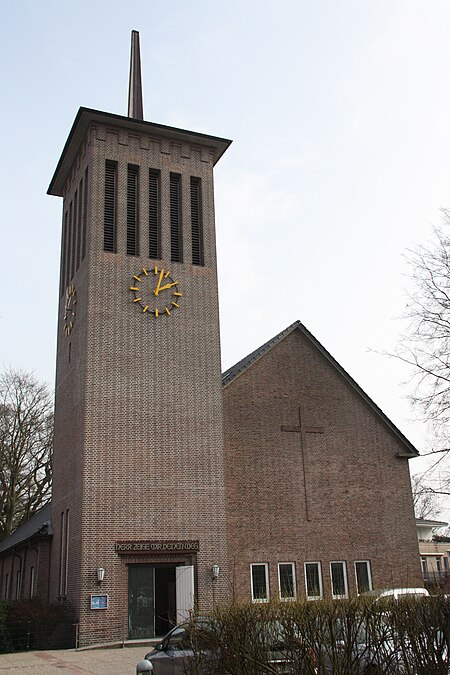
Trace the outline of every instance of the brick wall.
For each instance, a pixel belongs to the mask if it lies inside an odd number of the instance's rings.
[[[269,563],[271,597],[278,597],[277,566],[279,562],[295,562],[298,594],[305,594],[304,561],[321,561],[324,593],[330,595],[330,561],[346,561],[350,594],[356,592],[354,561],[370,560],[374,588],[422,585],[407,460],[395,456],[405,448],[381,418],[300,330],[296,329],[224,388],[224,424],[230,581],[237,597],[250,600],[250,563]],[[303,435],[304,471],[300,433],[281,431],[281,425],[294,426],[299,424],[299,405],[301,410],[303,426],[323,427],[323,433],[307,433]]]
[[[81,623],[81,643],[108,637],[108,625],[120,625],[127,613],[126,583],[127,573],[126,560],[115,553],[114,541],[128,539],[151,540],[172,539],[199,540],[200,548],[197,558],[198,599],[201,606],[210,606],[212,593],[210,569],[216,563],[226,570],[226,545],[223,464],[222,413],[213,194],[212,152],[194,145],[180,145],[99,125],[91,128],[66,189],[65,206],[69,202],[87,163],[90,177],[89,217],[87,258],[74,278],[78,296],[76,324],[69,338],[62,331],[63,303],[59,310],[53,521],[55,528],[52,567],[52,588],[55,595],[59,567],[60,513],[68,508],[70,512],[69,577],[68,597],[78,610]],[[147,248],[146,215],[148,211],[146,179],[149,168],[161,170],[162,202],[162,259],[156,264],[170,270],[183,294],[181,306],[170,316],[157,318],[144,314],[132,301],[133,275],[152,264],[144,254]],[[170,171],[182,174],[182,196],[184,260],[191,259],[189,177],[193,175],[202,178],[205,267],[170,262],[168,192]],[[141,173],[140,210],[142,257],[126,256],[126,163],[138,164]],[[118,161],[118,253],[103,252],[104,170],[106,159]],[[98,591],[94,570],[101,565],[107,571],[101,590],[111,596],[108,613],[89,610],[90,593]],[[225,585],[219,582],[218,594],[225,592]],[[139,562],[154,562],[151,556]]]

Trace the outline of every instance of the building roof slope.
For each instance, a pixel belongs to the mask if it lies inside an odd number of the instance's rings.
[[[0,542],[0,553],[1,553],[20,545],[36,536],[48,536],[53,534],[51,523],[51,503],[49,502],[35,514],[25,523],[17,528],[13,533]]]
[[[295,330],[299,330],[321,353],[328,361],[341,375],[347,382],[366,402],[401,442],[405,447],[405,452],[398,455],[399,457],[411,458],[418,456],[419,452],[404,435],[356,382],[299,320],[292,324],[238,362],[227,370],[222,375],[222,385],[226,387],[249,368],[257,361]]]

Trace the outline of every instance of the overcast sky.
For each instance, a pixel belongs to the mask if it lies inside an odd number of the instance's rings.
[[[433,226],[440,224],[440,207],[450,207],[450,2],[446,0],[166,0],[88,0],[5,0],[0,7],[1,130],[0,151],[1,218],[0,241],[0,365],[32,370],[53,387],[62,201],[45,193],[79,105],[126,115],[131,29],[140,30],[145,119],[233,139],[233,144],[216,167],[216,218],[218,246],[223,370],[297,319],[301,320],[422,453],[431,447],[425,427],[414,418],[406,398],[406,369],[372,351],[393,349],[401,326],[397,319],[406,304],[405,250],[429,239]],[[423,460],[414,460],[411,471],[422,471]]]

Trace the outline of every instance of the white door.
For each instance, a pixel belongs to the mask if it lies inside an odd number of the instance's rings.
[[[194,607],[194,566],[180,566],[176,568],[176,597],[177,619],[177,625],[189,619],[191,613]]]

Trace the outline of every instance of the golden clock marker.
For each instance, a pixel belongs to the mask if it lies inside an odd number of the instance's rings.
[[[134,285],[128,287],[134,293],[132,300],[134,304],[139,303],[143,313],[158,317],[164,314],[170,316],[174,308],[180,308],[180,304],[176,300],[184,295],[177,289],[179,281],[170,276],[170,270],[164,267],[160,268],[155,264],[154,267],[149,269],[143,266],[142,271],[132,276],[135,281]],[[165,291],[172,288],[172,291],[166,295],[166,301],[170,304],[167,306],[150,308],[150,304],[147,304],[153,294],[159,302],[159,295],[162,297]],[[142,279],[142,275],[149,277],[152,273],[157,278],[153,281],[147,282],[148,286],[142,286],[146,281]],[[68,333],[70,333],[73,323],[72,318],[72,325],[67,324]],[[136,285],[137,281],[141,285]]]

